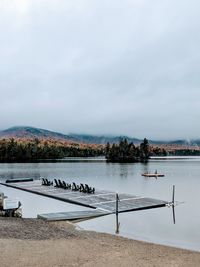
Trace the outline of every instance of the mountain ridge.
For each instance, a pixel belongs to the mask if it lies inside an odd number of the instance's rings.
[[[139,139],[135,138],[131,138],[127,136],[98,135],[80,134],[75,134],[71,133],[69,134],[65,134],[49,130],[34,127],[28,126],[16,126],[0,131],[0,138],[46,138],[61,139],[69,141],[86,143],[89,144],[104,144],[108,142],[112,143],[117,142],[121,139],[123,138],[127,138],[127,140],[135,143],[139,143],[142,141]]]
[[[38,128],[30,126],[15,126],[10,128],[3,130],[0,131],[0,138],[41,138],[48,139],[46,138],[59,139],[74,142],[80,143],[93,144],[106,144],[107,142],[111,143],[115,143],[119,142],[120,139],[122,139],[126,138],[128,142],[133,142],[134,144],[138,144],[142,142],[144,140],[133,137],[131,137],[123,135],[101,135],[79,134],[73,134],[75,133],[65,134],[49,130]],[[150,140],[148,141],[152,144],[159,145],[163,144],[168,145],[182,145],[199,146],[200,144],[200,139],[193,140],[189,141],[182,139],[178,140],[165,141],[159,140]]]

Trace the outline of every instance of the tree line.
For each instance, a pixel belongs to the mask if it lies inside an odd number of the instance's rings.
[[[169,155],[176,156],[200,156],[200,150],[194,149],[177,149],[169,153]]]
[[[11,138],[9,139],[0,139],[0,162],[18,162],[33,161],[51,159],[61,159],[65,157],[86,157],[105,156],[108,162],[147,162],[150,156],[182,155],[200,155],[200,150],[182,149],[167,152],[164,148],[152,146],[150,146],[148,141],[145,137],[143,141],[140,145],[135,145],[131,142],[130,144],[126,139],[121,139],[118,144],[113,144],[107,143],[107,145],[93,145],[74,143],[69,143],[55,140],[37,139],[39,138],[24,140]]]
[[[82,157],[99,156],[104,154],[104,151],[102,147],[89,146],[82,146],[78,144],[64,144],[60,143],[41,140],[36,138],[32,140],[27,141],[16,140],[13,138],[9,139],[0,139],[0,160],[1,162],[30,161],[38,160],[43,159],[60,159],[66,157]]]

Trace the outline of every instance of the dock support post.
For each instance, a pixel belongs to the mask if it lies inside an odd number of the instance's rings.
[[[119,197],[117,192],[116,194],[116,213],[115,211],[116,215],[116,229],[115,233],[118,234],[119,234],[119,224],[120,226],[118,219],[118,207]]]
[[[176,223],[175,218],[175,185],[173,185],[172,199],[172,205],[173,219],[173,223],[175,224]]]
[[[116,215],[118,215],[118,204],[119,198],[118,193],[116,193]]]
[[[172,199],[172,203],[174,206],[175,198],[175,185],[173,185]]]

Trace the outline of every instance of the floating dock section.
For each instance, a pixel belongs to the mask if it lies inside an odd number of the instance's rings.
[[[104,216],[109,214],[111,213],[107,212],[97,209],[91,209],[89,210],[78,211],[64,212],[53,213],[39,214],[37,217],[44,220],[51,221],[69,220],[84,220],[91,219],[97,217]]]
[[[97,217],[100,209],[102,211],[106,214],[111,214],[116,212],[116,193],[112,191],[100,190],[96,189],[95,194],[89,194],[77,191],[73,191],[68,189],[64,189],[55,187],[53,185],[49,186],[43,186],[41,180],[37,180],[28,182],[8,183],[0,183],[5,186],[26,191],[32,193],[47,197],[66,202],[86,207],[93,209],[97,209],[95,210]],[[166,201],[145,197],[132,195],[129,194],[119,193],[118,209],[118,213],[134,211],[140,210],[157,208],[166,206],[169,203]],[[95,216],[95,214],[91,214],[91,216]]]
[[[142,176],[147,177],[155,177],[155,178],[159,177],[163,177],[166,175],[159,173],[145,173],[141,174]]]

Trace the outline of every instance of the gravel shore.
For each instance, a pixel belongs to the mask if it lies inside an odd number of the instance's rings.
[[[164,246],[132,240],[112,235],[93,232],[76,230],[72,224],[65,222],[47,222],[37,219],[0,218],[0,267],[24,267],[35,266],[39,267],[84,266],[134,266],[158,266],[195,267],[200,266],[200,253],[181,249]]]

